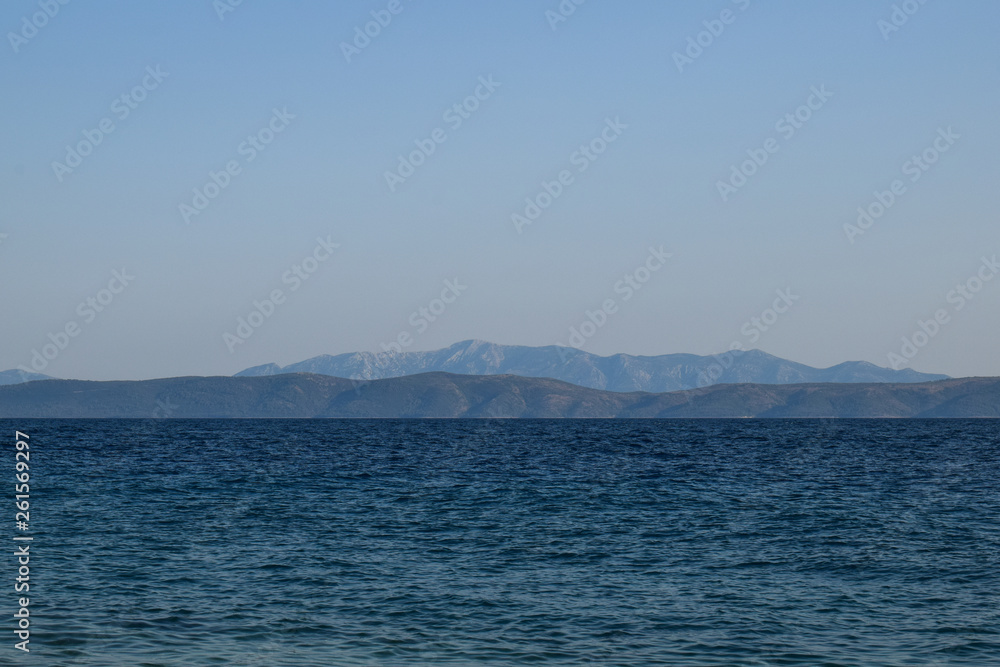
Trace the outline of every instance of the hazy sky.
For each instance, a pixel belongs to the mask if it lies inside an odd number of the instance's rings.
[[[35,364],[57,378],[122,379],[234,373],[257,364],[382,347],[401,338],[408,350],[436,349],[469,338],[525,345],[574,344],[598,354],[718,353],[736,343],[816,366],[863,359],[887,367],[893,353],[917,370],[955,375],[999,375],[1000,282],[996,268],[1000,94],[1000,4],[987,0],[764,2],[563,1],[558,0],[301,2],[202,0],[99,3],[11,0],[0,5],[2,106],[0,149],[0,370]]]

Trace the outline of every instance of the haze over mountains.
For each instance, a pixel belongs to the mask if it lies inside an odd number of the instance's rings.
[[[969,378],[928,383],[878,384],[718,385],[687,391],[659,394],[640,392],[618,393],[580,387],[556,380],[502,375],[480,376],[427,373],[366,383],[308,373],[259,377],[195,377],[142,381],[93,382],[66,380],[39,381],[0,387],[0,418],[579,418],[957,418],[1000,417],[1000,378]]]
[[[710,356],[671,354],[656,356],[636,356],[621,354],[603,357],[574,348],[553,346],[537,347],[500,345],[476,340],[467,340],[437,351],[389,353],[362,352],[320,356],[283,367],[271,364],[248,368],[235,377],[267,376],[288,373],[311,373],[343,378],[382,379],[431,372],[441,372],[471,375],[495,375],[506,374],[538,378],[552,378],[583,387],[619,392],[641,391],[668,392],[720,384],[752,383],[769,384],[830,383],[910,383],[940,380],[949,376],[883,368],[867,362],[846,362],[823,370],[779,358],[757,350]]]
[[[49,376],[41,374],[21,371],[22,370],[13,369],[15,370],[0,371],[0,386],[16,384],[38,380],[54,379]]]

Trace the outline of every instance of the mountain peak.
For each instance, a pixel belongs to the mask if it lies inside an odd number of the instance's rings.
[[[19,369],[14,369],[0,372],[0,386],[7,385],[11,385],[34,381],[56,379],[49,376],[37,373],[23,371]]]

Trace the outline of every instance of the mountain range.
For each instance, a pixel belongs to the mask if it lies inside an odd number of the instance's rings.
[[[241,371],[235,377],[252,377],[294,373],[306,373],[367,380],[399,377],[429,372],[442,372],[471,375],[514,375],[537,378],[552,378],[583,387],[619,392],[669,392],[721,384],[753,383],[768,384],[835,383],[910,383],[940,380],[949,376],[883,368],[867,362],[846,362],[823,370],[779,358],[757,350],[737,351],[711,356],[672,354],[656,356],[635,356],[624,354],[603,357],[574,348],[553,346],[537,347],[501,345],[469,339],[440,350],[425,352],[362,352],[320,356],[283,367],[271,363]]]
[[[141,381],[94,382],[67,380],[49,380],[0,386],[0,418],[532,418],[1000,418],[1000,378],[965,378],[923,383],[821,383],[774,385],[748,384],[713,386],[671,393],[611,392],[572,385],[558,380],[504,375],[474,376],[434,372],[403,377],[363,382],[312,374],[295,374],[255,377],[191,377]]]

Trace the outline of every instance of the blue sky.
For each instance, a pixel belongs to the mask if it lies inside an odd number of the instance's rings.
[[[435,349],[470,337],[527,346],[564,343],[611,298],[615,308],[580,346],[597,354],[719,353],[736,343],[819,367],[860,359],[887,366],[893,353],[917,370],[955,375],[1000,375],[994,340],[1000,321],[1000,283],[982,261],[1000,253],[996,231],[999,88],[996,2],[915,1],[628,3],[589,0],[556,23],[559,1],[471,3],[426,0],[271,3],[246,0],[222,14],[214,2],[16,2],[0,7],[3,124],[0,128],[0,305],[4,313],[0,368],[25,366],[49,344],[43,372],[59,377],[117,379],[232,373],[263,362],[289,363],[320,354],[379,349],[403,335],[410,350]],[[895,180],[901,193],[866,230],[844,231],[881,196],[887,203]],[[724,198],[718,185],[762,150],[768,159]],[[392,189],[385,177],[419,146],[435,149]],[[368,22],[392,17],[348,60],[343,49]],[[513,223],[546,189],[559,193],[528,226]],[[89,136],[101,138],[70,172],[56,164]],[[642,274],[652,246],[672,255],[660,271]],[[769,313],[780,289],[797,297],[776,319]],[[637,271],[648,280],[630,294],[615,287]],[[706,45],[679,69],[675,55],[689,49],[689,39]],[[182,214],[206,188],[214,195],[196,215]],[[439,300],[449,279],[464,287],[449,304]],[[799,112],[793,135],[776,123]],[[911,159],[927,152],[935,162],[915,169]],[[593,142],[600,155],[577,152]],[[903,339],[917,343],[907,358]],[[266,305],[277,289],[282,303]]]

